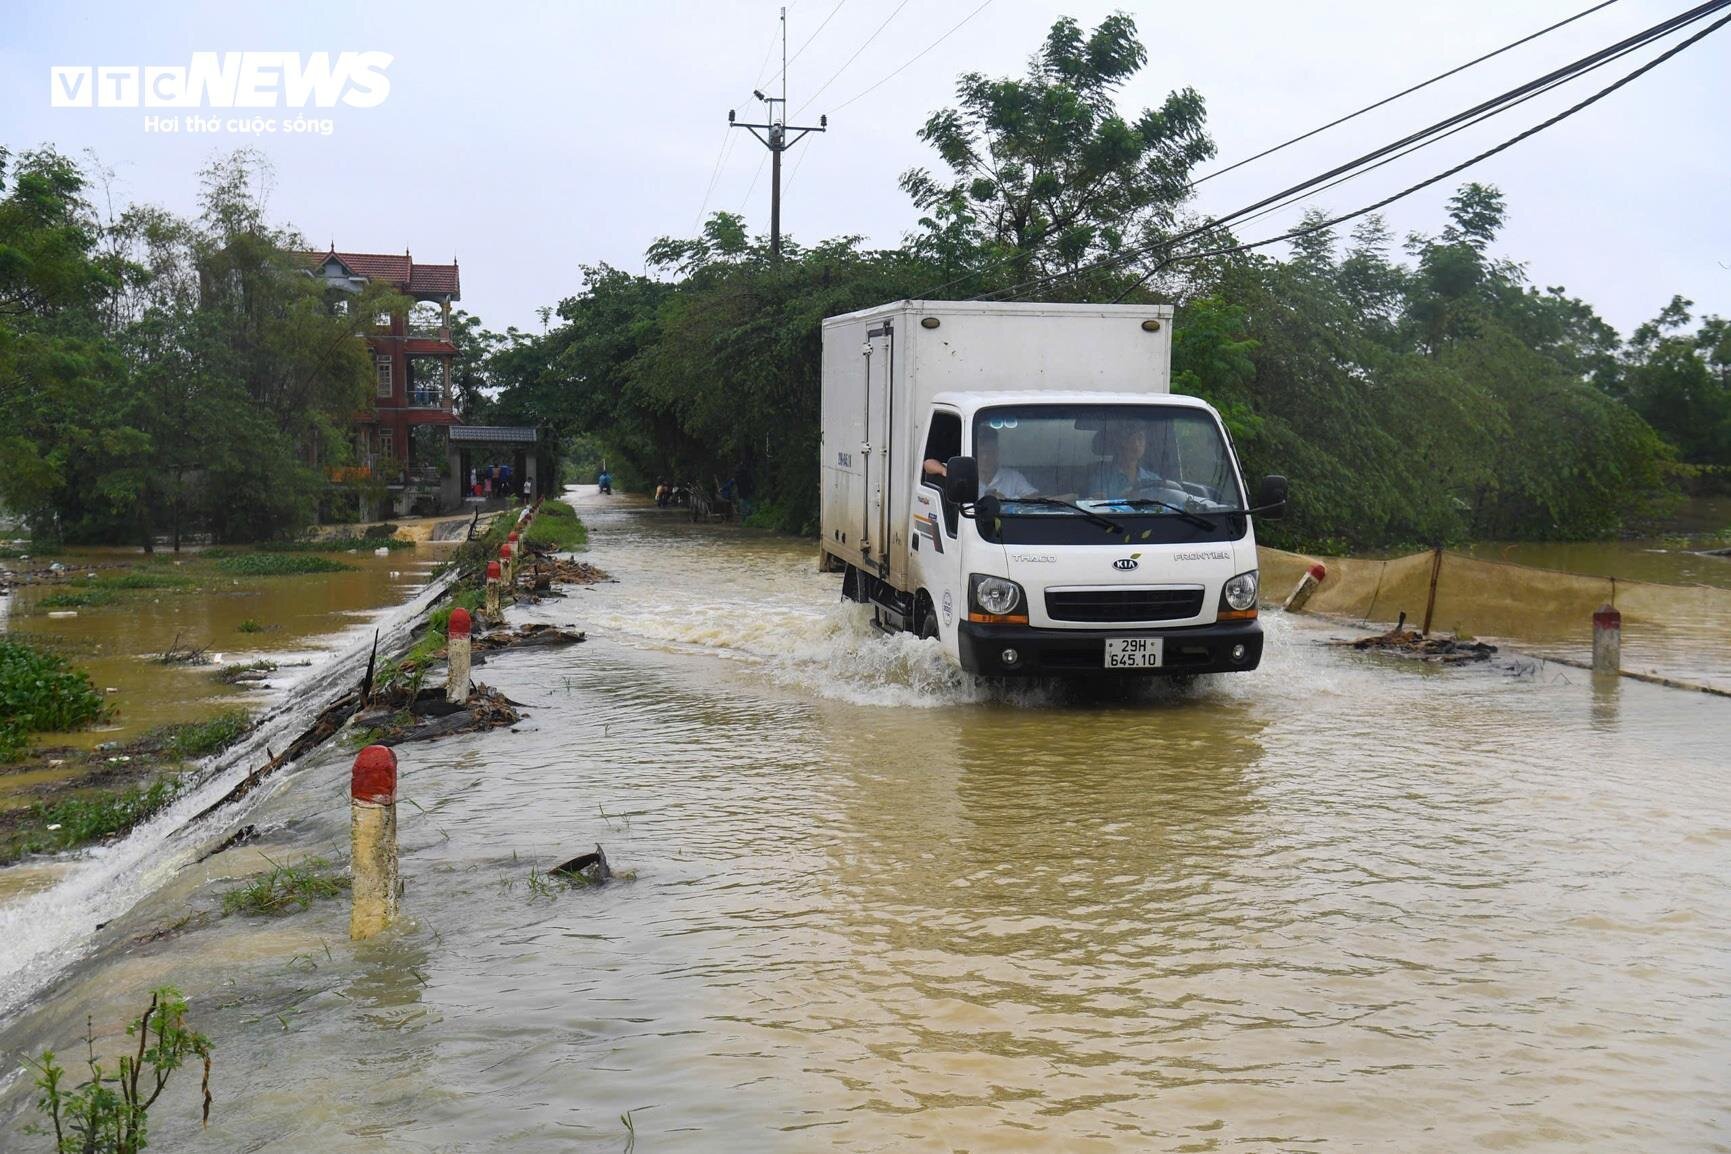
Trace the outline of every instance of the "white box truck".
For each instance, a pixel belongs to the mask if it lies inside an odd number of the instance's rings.
[[[964,669],[985,675],[1102,676],[1212,673],[1255,669],[1262,653],[1253,513],[1277,514],[1287,492],[1284,478],[1266,477],[1252,499],[1219,414],[1205,401],[1170,394],[1171,306],[904,301],[826,319],[822,334],[821,563],[842,575],[844,596],[873,606],[879,627],[935,638]]]

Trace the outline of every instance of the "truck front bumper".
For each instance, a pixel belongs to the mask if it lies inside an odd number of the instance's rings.
[[[1165,676],[1248,671],[1258,667],[1263,647],[1263,632],[1257,620],[1247,620],[1188,627],[1145,629],[1114,628],[1079,630],[960,622],[958,642],[961,665],[969,672],[992,676]],[[1163,638],[1163,663],[1155,668],[1111,669],[1105,668],[1105,640],[1109,638],[1155,638]],[[1005,650],[1014,650],[1015,661],[1005,661]]]

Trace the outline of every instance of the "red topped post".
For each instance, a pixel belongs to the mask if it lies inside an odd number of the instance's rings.
[[[447,702],[451,704],[463,704],[468,700],[470,690],[471,648],[471,616],[465,608],[457,607],[452,610],[447,626],[447,651],[448,671],[446,691]]]
[[[398,771],[396,755],[388,746],[372,745],[358,752],[351,771],[351,870],[352,878],[351,939],[360,940],[375,936],[397,918],[399,889],[397,837],[395,811]]]

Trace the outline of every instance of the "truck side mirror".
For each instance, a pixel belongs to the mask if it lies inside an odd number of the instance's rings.
[[[945,500],[957,505],[970,505],[976,502],[979,496],[979,482],[977,462],[972,456],[954,456],[947,461],[943,489]]]
[[[1282,517],[1288,496],[1288,481],[1284,476],[1268,475],[1262,479],[1255,504],[1257,512],[1270,519]]]

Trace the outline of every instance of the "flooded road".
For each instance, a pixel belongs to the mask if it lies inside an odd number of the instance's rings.
[[[1731,1148],[1731,774],[1731,701],[1530,665],[1435,671],[1321,647],[1332,627],[1273,614],[1260,672],[1103,703],[974,685],[946,669],[928,643],[876,636],[816,567],[809,542],[691,526],[677,515],[583,494],[594,561],[620,579],[512,615],[588,628],[587,645],[496,656],[476,674],[530,708],[519,729],[401,748],[405,933],[358,948],[348,944],[346,901],[274,921],[217,916],[221,892],[270,860],[347,856],[349,754],[333,748],[282,780],[245,815],[265,838],[190,868],[104,931],[100,951],[51,988],[8,1003],[0,1043],[8,1060],[80,1037],[87,1011],[111,1034],[160,982],[179,984],[217,1049],[211,1129],[197,1129],[196,1078],[174,1086],[151,1118],[163,1149],[204,1151],[610,1150],[700,1151],[1721,1150]],[[600,842],[629,880],[597,890],[542,892],[529,875]],[[27,1088],[13,1079],[0,1133],[11,1139]]]

